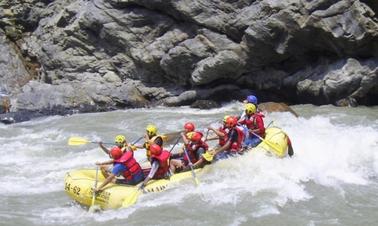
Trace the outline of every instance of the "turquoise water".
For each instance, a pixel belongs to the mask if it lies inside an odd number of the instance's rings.
[[[258,151],[252,152],[239,158],[222,161],[213,166],[208,174],[202,176],[198,187],[194,186],[191,180],[179,184],[161,193],[143,195],[136,205],[128,209],[104,211],[100,213],[92,214],[72,201],[64,192],[64,175],[68,170],[86,167],[94,167],[94,162],[108,159],[96,144],[91,144],[75,147],[66,145],[70,136],[80,136],[95,141],[111,142],[116,134],[124,133],[129,140],[135,140],[143,134],[146,123],[155,122],[162,133],[180,130],[186,121],[192,121],[202,130],[210,124],[214,125],[226,114],[239,114],[242,107],[240,103],[232,103],[221,108],[207,111],[183,107],[177,108],[139,109],[101,113],[48,117],[13,125],[0,125],[1,174],[0,183],[2,190],[0,194],[0,225],[183,225],[376,225],[378,220],[378,125],[378,107],[339,108],[331,106],[298,105],[293,107],[302,117],[296,118],[288,113],[272,113],[266,115],[265,122],[282,127],[291,137],[296,157],[289,159],[276,159]],[[140,151],[136,153],[138,160],[143,161],[144,153]]]

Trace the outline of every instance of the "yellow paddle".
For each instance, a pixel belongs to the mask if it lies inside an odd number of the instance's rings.
[[[72,146],[85,145],[83,144],[94,143],[99,143],[94,141],[89,141],[88,139],[80,137],[70,137],[68,141],[68,145]],[[112,143],[102,143],[105,144],[114,144]]]
[[[142,192],[143,191],[139,188],[135,188],[135,191],[123,200],[122,207],[122,208],[126,208],[136,203],[139,196]]]
[[[197,177],[196,176],[195,172],[193,168],[193,166],[191,162],[188,154],[186,148],[184,148],[184,152],[188,160],[189,164],[189,165],[191,169],[192,176],[194,180],[196,185],[198,186],[199,185],[199,181]]]
[[[202,156],[206,161],[211,162],[212,162],[214,155],[212,152],[212,150],[210,150],[206,151],[203,155],[202,153]]]
[[[275,155],[279,156],[277,157],[282,157],[282,151],[280,149],[279,145],[278,145],[267,140],[263,138],[257,134],[253,132],[250,132],[257,137],[263,142],[272,148],[275,151],[273,151]]]
[[[170,143],[171,142],[179,137],[181,137],[181,133],[184,131],[176,131],[178,132],[174,132],[163,134],[161,136],[164,142]]]

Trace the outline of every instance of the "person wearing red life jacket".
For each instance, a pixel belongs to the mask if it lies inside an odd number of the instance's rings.
[[[212,127],[208,127],[209,132],[210,131],[213,131],[215,134],[215,136],[210,137],[205,140],[205,141],[218,139],[218,145],[219,147],[223,146],[226,142],[228,138],[227,135],[229,131],[229,130],[226,126],[226,119],[231,116],[227,115],[223,117],[223,124],[217,129],[216,129]]]
[[[145,132],[144,138],[145,142],[142,145],[138,144],[133,145],[133,149],[134,151],[138,149],[145,149],[146,151],[146,156],[149,161],[150,161],[150,157],[151,155],[150,151],[150,147],[152,144],[156,144],[160,146],[161,148],[163,145],[163,138],[162,136],[158,134],[158,130],[156,126],[153,124],[148,124],[146,127],[146,134]]]
[[[184,145],[182,152],[178,154],[175,155],[181,158],[177,159],[172,159],[171,162],[171,172],[174,173],[177,171],[183,171],[190,170],[190,165],[188,164],[196,164],[201,158],[202,154],[203,154],[208,150],[208,146],[206,142],[202,141],[203,134],[199,132],[190,132],[186,135],[189,140],[189,144]],[[186,151],[188,155],[185,154],[185,150]]]
[[[254,133],[258,135],[263,138],[265,137],[265,130],[263,118],[265,116],[261,113],[257,111],[256,106],[250,103],[245,106],[246,119],[243,120],[239,122],[239,123],[247,128],[249,133],[248,134],[247,138],[245,139],[244,144],[247,147],[256,147],[261,141],[261,139],[257,137]]]
[[[187,136],[188,133],[196,131],[195,130],[195,126],[192,122],[188,122],[184,124],[184,132],[181,133],[181,136],[183,140],[184,144],[188,144],[189,142],[189,140]]]
[[[108,183],[112,182],[120,184],[124,184],[135,185],[139,183],[144,180],[144,175],[142,170],[139,164],[135,159],[133,155],[133,150],[125,150],[125,152],[122,151],[121,148],[116,146],[111,149],[109,153],[111,160],[101,163],[97,162],[96,165],[100,166],[101,171],[106,179],[96,190],[96,192],[101,191]],[[108,165],[113,164],[113,167],[109,173]],[[118,176],[123,176],[124,179],[119,179],[113,180]]]
[[[256,107],[257,109],[258,104],[258,100],[256,96],[252,95],[248,95],[244,101],[242,102],[245,104],[254,104]],[[239,118],[238,122],[239,122],[246,119],[247,117],[246,112],[245,114],[245,110],[242,111],[244,112],[242,112],[240,117]],[[258,108],[257,111],[258,112],[260,112]]]
[[[116,146],[120,148],[121,148],[122,151],[125,151],[127,149],[128,145],[128,144],[124,135],[118,135],[116,136],[114,141]],[[109,155],[110,151],[109,149],[104,146],[102,142],[98,142],[99,145],[102,150],[108,155]]]
[[[213,156],[215,161],[218,160],[227,158],[236,154],[240,154],[242,150],[242,144],[244,137],[243,131],[237,127],[237,118],[233,116],[231,116],[226,119],[226,126],[229,130],[228,134],[227,135],[228,139],[224,145],[220,147],[210,151]]]
[[[166,178],[170,176],[169,172],[170,164],[170,152],[167,151],[162,149],[159,145],[155,144],[151,144],[150,148],[151,154],[151,169],[149,173],[143,182],[140,187],[140,189],[143,189],[147,184],[149,180],[154,179],[161,179]]]

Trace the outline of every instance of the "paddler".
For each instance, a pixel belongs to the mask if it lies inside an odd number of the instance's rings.
[[[241,129],[237,127],[237,118],[233,116],[229,116],[226,120],[225,126],[229,129],[229,131],[227,135],[228,139],[224,145],[213,150],[210,150],[203,155],[202,156],[208,161],[212,161],[212,160],[214,156],[214,160],[218,160],[227,158],[234,155],[243,153],[242,152],[242,143],[244,138],[244,134],[242,130]]]
[[[192,122],[188,122],[184,124],[184,130],[181,134],[184,144],[188,144],[189,142],[189,140],[187,136],[188,133],[196,131],[195,130],[195,126]]]
[[[244,146],[248,148],[252,147],[256,147],[261,141],[261,139],[255,135],[253,134],[256,134],[263,138],[265,137],[265,130],[263,118],[264,116],[261,112],[257,112],[257,110],[256,105],[252,104],[253,103],[249,103],[245,105],[245,112],[246,116],[244,120],[239,121],[239,124],[245,126],[248,130],[248,135],[244,142]]]
[[[123,151],[125,151],[128,146],[128,144],[124,135],[117,135],[115,138],[114,142],[115,142],[116,147],[118,147]],[[108,155],[109,155],[110,150],[104,146],[102,142],[101,141],[97,143],[99,144],[99,145],[102,150]]]
[[[169,171],[170,163],[170,152],[162,149],[162,147],[157,144],[152,144],[150,145],[151,161],[151,169],[149,173],[139,188],[143,190],[143,189],[147,184],[149,180],[154,179],[159,179],[168,178],[170,175]]]
[[[254,95],[248,95],[244,101],[242,102],[246,105],[247,104],[254,104],[256,107],[257,109],[258,104],[258,100],[256,96]],[[245,111],[244,109],[241,115],[238,120],[239,122],[246,119],[247,117]],[[259,112],[258,108],[257,111],[258,112]]]
[[[163,145],[163,140],[162,136],[157,134],[157,130],[158,131],[156,126],[152,124],[148,124],[146,128],[146,133],[144,136],[145,141],[143,145],[134,145],[133,147],[134,151],[136,149],[142,149],[142,148],[146,149],[146,156],[148,160],[150,160],[151,154],[150,146],[153,144],[156,144],[160,146],[161,148]]]
[[[212,131],[216,134],[215,135],[206,139],[205,141],[218,139],[218,147],[219,147],[223,146],[226,142],[228,138],[227,137],[228,132],[229,130],[226,126],[226,119],[231,116],[228,115],[224,116],[222,125],[217,129],[214,128],[210,126],[209,128],[208,126],[208,130],[211,131]]]
[[[170,169],[172,173],[183,171],[190,170],[190,165],[188,164],[192,164],[195,165],[199,167],[204,165],[197,163],[201,158],[202,154],[204,154],[208,149],[208,145],[202,140],[203,134],[199,132],[190,132],[186,134],[188,139],[189,140],[187,144],[184,144],[184,146],[181,152],[175,155],[180,158],[178,159],[171,159],[171,165]],[[186,150],[187,156],[185,153]]]
[[[101,171],[103,175],[106,179],[94,192],[98,192],[102,190],[107,184],[111,182],[119,184],[135,185],[139,183],[144,180],[144,175],[142,170],[139,164],[135,159],[133,155],[133,151],[130,149],[126,149],[123,152],[120,147],[116,146],[111,149],[109,153],[111,160],[104,162],[97,162],[96,165],[100,166]],[[123,179],[117,179],[115,178],[122,175]],[[109,165],[114,165],[110,168]]]

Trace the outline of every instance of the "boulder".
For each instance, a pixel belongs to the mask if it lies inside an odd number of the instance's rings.
[[[291,107],[284,103],[269,102],[266,102],[258,104],[258,109],[264,112],[289,112],[295,116],[298,117],[298,115]]]

